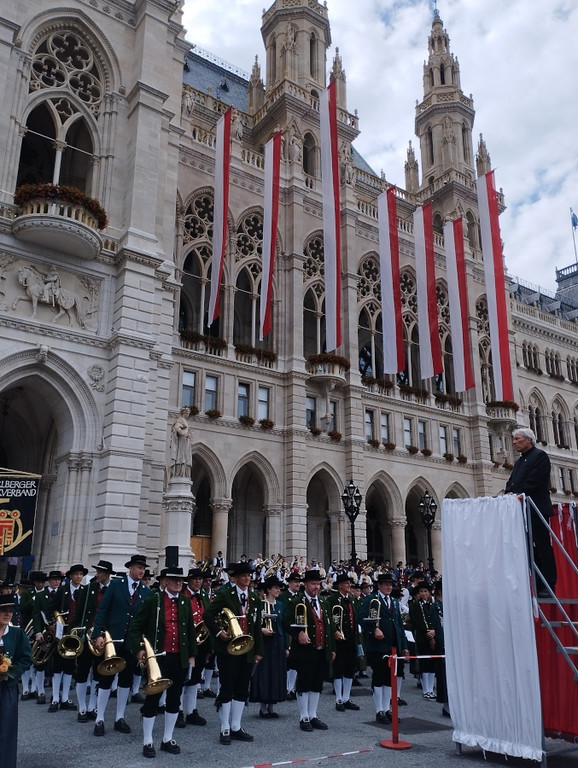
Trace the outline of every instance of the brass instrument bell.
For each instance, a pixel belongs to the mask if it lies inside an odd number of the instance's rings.
[[[110,676],[119,673],[125,669],[126,665],[126,660],[116,654],[114,643],[108,631],[103,631],[104,642],[104,659],[98,664],[98,673],[105,676]]]
[[[161,693],[172,685],[172,680],[163,677],[152,646],[145,636],[143,636],[143,644],[145,651],[145,663],[147,671],[148,682],[143,688],[145,695],[152,695]]]
[[[232,637],[227,646],[227,652],[233,656],[242,655],[248,652],[253,648],[254,642],[253,638],[249,635],[243,633],[238,618],[230,609],[225,607],[222,610],[220,615],[224,630]]]

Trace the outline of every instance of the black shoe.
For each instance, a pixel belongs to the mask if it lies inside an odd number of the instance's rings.
[[[355,677],[352,682],[352,686],[355,687],[361,687],[362,685],[362,683],[358,681]]]
[[[216,698],[217,694],[213,691],[210,689],[205,689],[203,693],[203,696],[209,698]]]
[[[359,711],[360,707],[356,704],[350,700],[346,701],[345,701],[343,705],[346,710]]]
[[[59,702],[53,701],[52,701],[48,708],[48,712],[52,713],[58,711],[59,707]]]
[[[89,716],[87,712],[78,712],[77,719],[78,723],[83,723],[88,722],[89,718]]]
[[[36,699],[38,696],[38,692],[36,691],[30,691],[30,698],[32,699]]]
[[[295,691],[294,690],[292,691],[287,692],[286,700],[289,701],[294,701],[297,699],[297,695]]]
[[[137,703],[142,704],[145,702],[145,698],[146,698],[142,693],[138,692],[135,694],[131,695],[131,700],[130,698],[131,703]]]
[[[384,711],[380,711],[376,713],[376,717],[375,718],[377,722],[382,723],[389,723],[390,721],[386,712]]]
[[[173,754],[180,754],[181,750],[175,740],[171,740],[167,742],[161,742],[160,750]]]
[[[124,733],[130,733],[131,729],[130,727],[124,718],[120,718],[119,720],[115,721],[114,726],[114,730]]]
[[[400,697],[398,697],[398,706],[407,706],[407,701],[403,699]]]
[[[327,730],[328,726],[318,718],[316,717],[310,719],[310,723],[314,729],[321,730]]]
[[[227,731],[222,731],[220,734],[220,743],[224,745],[230,745],[231,743],[231,738],[230,731],[226,730]]]
[[[338,701],[337,703],[336,701],[335,707],[336,711],[341,712],[345,712],[345,706],[343,702],[342,701]]]
[[[393,714],[391,710],[390,710],[386,712],[389,722],[392,722],[393,720]],[[397,722],[401,721],[400,720],[399,716],[397,719]]]
[[[196,709],[186,717],[186,723],[193,725],[202,726],[206,725],[207,720],[199,714],[197,709]]]
[[[96,721],[94,726],[94,730],[93,732],[94,736],[104,736],[105,732],[104,722],[102,721]]]
[[[205,693],[200,687],[197,693],[197,699],[202,699],[205,697]]]
[[[246,732],[243,728],[236,730],[231,730],[230,735],[231,739],[236,740],[248,742],[252,742],[254,739],[254,737]]]
[[[300,729],[303,731],[307,732],[311,732],[313,731],[313,727],[310,720],[308,719],[302,719],[300,722]]]
[[[147,758],[152,758],[156,757],[156,751],[153,744],[148,744],[143,746],[143,756]]]
[[[29,691],[23,691],[21,695],[21,701],[25,701],[31,698]]]
[[[97,712],[96,710],[92,710],[87,712],[88,718],[92,720],[96,721],[97,717]]]
[[[70,700],[66,700],[68,701],[60,702],[60,709],[72,711],[77,711],[77,706]]]
[[[175,724],[175,728],[186,728],[186,722],[183,711],[179,711],[176,723]]]
[[[46,703],[45,694],[43,693],[37,695],[36,704],[40,705],[44,705]]]
[[[267,711],[265,712],[259,710],[259,718],[267,719],[271,719],[272,715],[272,714]]]

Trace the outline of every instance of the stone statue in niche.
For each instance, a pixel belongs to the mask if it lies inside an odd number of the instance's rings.
[[[241,141],[243,137],[244,128],[241,116],[239,112],[235,110],[232,116],[231,127],[231,133],[234,139]]]
[[[171,428],[171,440],[170,455],[169,478],[190,478],[192,466],[192,431],[187,420],[190,414],[190,409],[187,407],[183,407]]]

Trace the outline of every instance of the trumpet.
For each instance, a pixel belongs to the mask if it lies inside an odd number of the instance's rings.
[[[227,649],[228,653],[235,656],[244,654],[248,652],[253,648],[254,642],[253,638],[249,635],[243,633],[237,616],[228,608],[223,608],[220,615],[220,619],[223,630],[229,634],[232,638],[228,644]]]
[[[143,644],[145,651],[145,656],[144,667],[146,665],[148,681],[143,690],[147,696],[161,693],[172,685],[172,680],[163,677],[152,646],[143,634]]]
[[[105,641],[104,648],[104,658],[98,666],[98,673],[105,676],[112,676],[124,670],[126,666],[126,659],[116,655],[114,643],[108,631],[104,631],[103,636]]]
[[[85,627],[72,628],[73,629],[58,640],[56,649],[59,655],[66,659],[75,659],[79,657],[84,648],[84,643],[83,638]]]
[[[338,632],[343,635],[343,617],[344,613],[342,605],[337,604],[332,607],[332,621],[336,632]]]
[[[308,636],[307,612],[307,608],[304,602],[300,602],[295,605],[295,623],[291,625],[294,628],[298,628],[302,631]]]
[[[364,620],[370,622],[375,622],[376,627],[380,620],[381,601],[377,598],[370,599],[368,615]]]

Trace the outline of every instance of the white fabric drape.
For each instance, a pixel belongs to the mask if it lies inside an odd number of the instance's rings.
[[[449,705],[454,726],[453,741],[502,754],[537,760],[542,760],[542,724],[538,666],[528,568],[524,515],[521,502],[516,496],[506,495],[497,498],[445,499],[442,505],[442,538],[444,597],[444,628]]]

